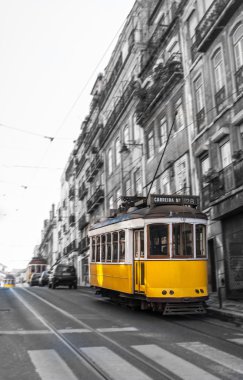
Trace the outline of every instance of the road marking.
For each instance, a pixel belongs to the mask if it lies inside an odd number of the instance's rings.
[[[60,330],[56,330],[60,333],[88,333],[92,332],[88,329],[58,329]]]
[[[91,359],[105,372],[106,372],[109,378],[116,380],[122,380],[126,379],[133,380],[151,380],[151,378],[122,358],[109,349],[105,347],[83,347],[79,349]]]
[[[0,331],[0,335],[23,335],[40,334],[52,334],[52,332],[48,330],[14,330],[10,331]]]
[[[242,345],[243,345],[243,338],[235,338],[231,339],[227,339],[228,341]]]
[[[51,380],[49,379],[56,380],[78,380],[71,370],[59,355],[55,351],[50,349],[51,350],[34,350],[28,351],[30,358],[42,380]]]
[[[199,342],[188,342],[186,343],[178,343],[178,345],[184,348],[202,356],[221,365],[230,369],[235,372],[243,374],[243,361],[242,359],[230,354],[226,353],[225,352]]]
[[[116,327],[112,328],[97,328],[96,331],[101,332],[125,332],[138,331],[138,329],[134,327]]]
[[[131,347],[156,363],[162,366],[180,378],[186,380],[196,379],[205,380],[219,380],[219,378],[214,376],[193,364],[181,358],[176,355],[171,353],[156,345],[152,344],[148,345],[136,345]]]

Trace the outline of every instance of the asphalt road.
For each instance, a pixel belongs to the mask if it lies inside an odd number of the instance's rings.
[[[243,329],[231,323],[222,321],[206,316],[176,316],[164,317],[157,313],[131,310],[126,307],[114,304],[108,300],[95,295],[93,289],[88,288],[73,290],[62,288],[53,289],[34,287],[17,287],[13,289],[0,289],[0,380],[75,380],[112,379],[116,380],[183,379],[189,380],[243,379]]]

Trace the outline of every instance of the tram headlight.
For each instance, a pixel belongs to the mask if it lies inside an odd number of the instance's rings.
[[[169,293],[171,294],[169,295],[174,295],[174,291],[172,290],[171,289]]]
[[[201,291],[199,292],[204,293],[204,290],[202,289],[199,290]]]
[[[164,289],[162,292],[162,295],[166,295],[167,293],[166,289],[165,291]]]
[[[199,289],[195,289],[195,291],[198,295],[200,293]]]

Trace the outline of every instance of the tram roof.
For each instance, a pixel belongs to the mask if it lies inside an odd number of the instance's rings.
[[[129,212],[129,211],[123,214],[118,215],[114,217],[106,219],[96,223],[92,226],[91,226],[90,230],[92,230],[121,222],[139,218],[146,219],[177,217],[180,218],[189,218],[202,219],[207,220],[207,216],[199,210],[188,206],[180,205],[158,205],[160,206],[152,207],[138,208]]]

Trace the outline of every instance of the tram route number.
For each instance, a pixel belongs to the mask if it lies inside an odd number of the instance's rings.
[[[165,195],[157,195],[153,194],[151,195],[150,196],[150,205],[161,205],[165,204],[184,205],[197,206],[199,203],[199,197],[197,196],[187,196],[179,195],[175,196]]]

